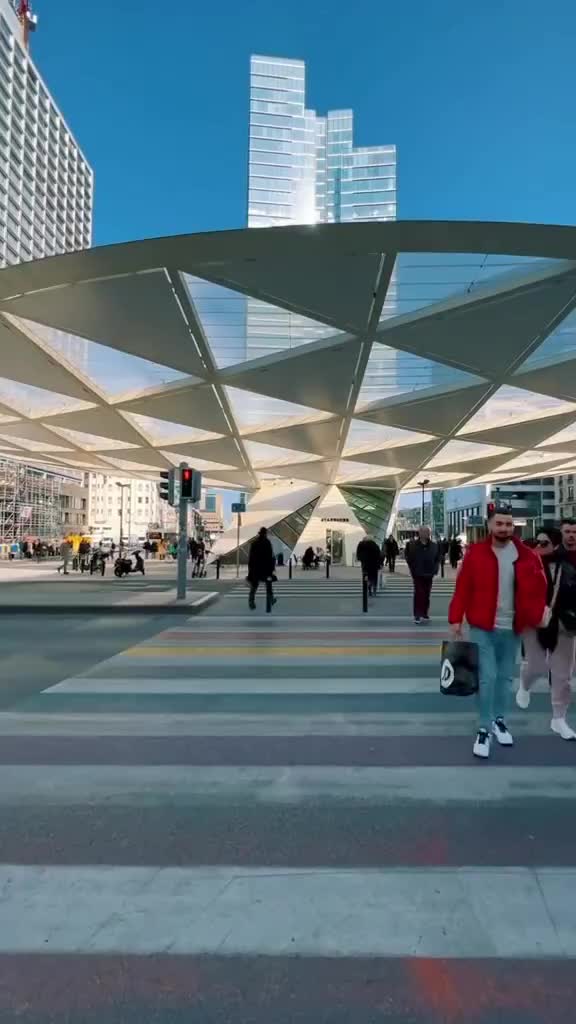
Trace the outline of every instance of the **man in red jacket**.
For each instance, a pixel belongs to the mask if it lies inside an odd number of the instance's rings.
[[[540,561],[535,553],[514,536],[514,521],[509,507],[496,507],[488,520],[488,539],[471,546],[465,557],[456,582],[455,592],[449,608],[449,619],[453,638],[461,638],[464,618],[470,627],[470,640],[478,644],[480,685],[479,696],[479,728],[473,751],[477,757],[488,758],[493,735],[501,745],[512,746],[514,741],[506,725],[505,718],[520,642],[520,635],[525,629],[538,627],[544,619],[546,602],[546,580]]]

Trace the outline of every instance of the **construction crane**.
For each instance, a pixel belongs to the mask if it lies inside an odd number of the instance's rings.
[[[19,0],[17,15],[22,26],[23,42],[25,49],[28,50],[29,46],[29,35],[36,30],[38,20],[36,15],[32,12],[29,0]]]

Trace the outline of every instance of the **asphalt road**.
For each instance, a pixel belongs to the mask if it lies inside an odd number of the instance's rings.
[[[576,946],[576,746],[550,735],[548,688],[540,686],[527,713],[510,713],[516,744],[480,764],[471,757],[474,705],[438,694],[438,653],[445,626],[450,583],[436,584],[430,626],[413,626],[409,583],[393,579],[362,614],[357,573],[280,581],[274,613],[248,612],[246,587],[226,585],[220,601],[200,617],[94,614],[86,616],[0,616],[4,657],[0,685],[0,1020],[4,1024],[366,1024],[565,1024],[574,1016]]]

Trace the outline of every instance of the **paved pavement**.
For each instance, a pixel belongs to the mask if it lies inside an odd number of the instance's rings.
[[[172,561],[149,560],[145,564],[145,576],[135,574],[119,579],[114,576],[110,564],[104,577],[71,571],[67,576],[57,574],[58,561],[51,561],[38,564],[32,561],[0,562],[0,612],[29,615],[33,612],[51,614],[86,614],[112,610],[126,614],[134,610],[143,613],[168,607],[176,598],[176,564]],[[228,572],[218,581],[214,570],[204,579],[192,579],[190,575],[192,565],[188,563],[188,604],[207,592],[218,594],[224,592],[237,581]]]
[[[513,750],[498,748],[489,764],[472,760],[473,711],[466,701],[444,699],[438,692],[438,654],[451,584],[436,582],[431,625],[416,627],[411,623],[409,580],[389,579],[364,616],[359,609],[357,577],[344,574],[329,581],[321,577],[280,581],[275,611],[248,613],[246,587],[242,582],[199,618],[167,622],[115,655],[17,701],[0,716],[0,902],[0,1019],[3,1024],[143,1024],[246,1024],[373,1024],[390,1021],[405,1024],[564,1024],[573,1017],[576,947],[576,746],[549,733],[548,693],[540,686],[529,712],[510,716],[518,743]]]

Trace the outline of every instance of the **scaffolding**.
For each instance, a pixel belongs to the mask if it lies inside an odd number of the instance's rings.
[[[0,458],[0,540],[6,542],[20,541],[26,538],[36,538],[46,541],[50,541],[59,538],[62,526],[62,497],[63,479],[57,475],[32,466],[4,458]]]

